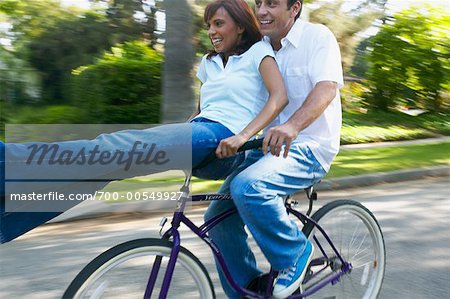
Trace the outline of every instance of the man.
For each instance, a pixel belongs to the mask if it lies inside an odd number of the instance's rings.
[[[335,38],[328,28],[322,25],[308,23],[298,19],[301,12],[303,0],[256,0],[256,12],[265,41],[271,44],[276,54],[276,58],[288,91],[289,104],[279,116],[279,123],[266,131],[262,151],[251,151],[240,167],[226,181],[220,192],[231,192],[234,201],[212,202],[204,218],[208,219],[235,205],[239,212],[227,219],[210,231],[210,235],[222,251],[233,276],[242,287],[262,273],[256,265],[254,256],[246,241],[247,235],[244,229],[245,223],[272,267],[280,272],[275,282],[273,294],[277,299],[287,297],[299,288],[313,254],[313,247],[296,225],[289,219],[284,207],[283,198],[320,181],[325,175],[338,151],[341,125],[341,109],[339,89],[343,84],[341,61],[339,47]],[[231,298],[239,298],[238,294],[229,286],[220,268],[220,277],[226,294]]]

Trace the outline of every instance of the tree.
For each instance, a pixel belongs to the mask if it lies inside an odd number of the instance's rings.
[[[122,45],[117,45],[107,52],[93,64],[80,67],[74,70],[73,82],[74,90],[74,102],[86,111],[92,123],[158,123],[160,112],[162,55],[149,47],[143,42],[127,42]]]
[[[45,104],[54,104],[71,101],[68,87],[72,69],[85,64],[91,63],[95,56],[111,46],[111,42],[108,36],[109,31],[108,24],[99,14],[88,12],[84,14],[84,19],[74,16],[56,21],[53,28],[47,28],[38,36],[28,41],[26,50],[26,57],[32,66],[40,72],[42,76],[43,97]]]
[[[348,72],[353,63],[355,55],[355,50],[361,38],[358,34],[373,25],[374,21],[383,17],[385,5],[388,0],[370,0],[360,1],[358,5],[351,7],[347,7],[350,1],[338,0],[337,1],[320,3],[321,1],[313,2],[316,4],[321,4],[318,8],[310,11],[309,17],[311,22],[324,24],[333,31],[339,43],[340,47],[344,71]]]
[[[5,0],[0,3],[0,11],[7,16],[9,21],[12,25],[13,45],[16,55],[25,60],[42,74],[43,94],[44,102],[48,104],[67,102],[71,96],[66,93],[71,70],[81,65],[92,63],[95,56],[108,49],[115,43],[145,38],[151,46],[155,39],[153,33],[155,26],[154,14],[156,10],[153,6],[147,5],[145,0],[115,0],[103,1],[107,6],[94,6],[93,10],[84,10],[74,7],[61,7],[59,1],[53,0],[32,0],[28,1],[10,0]]]
[[[149,1],[143,0],[91,0],[91,2],[96,3],[100,2],[107,5],[105,11],[101,6],[95,10],[106,14],[106,18],[110,29],[110,38],[111,44],[121,43],[125,41],[133,40],[140,37],[144,37],[148,40],[150,45],[154,45],[156,40],[154,32],[156,27],[156,23],[155,14],[157,10],[156,6],[149,3]]]
[[[367,59],[367,54],[370,48],[371,42],[373,38],[373,36],[371,36],[361,41],[355,49],[355,56],[353,62],[353,63],[349,72],[350,74],[361,78],[365,76],[367,72],[369,67],[369,63]]]
[[[192,13],[190,4],[188,0],[164,0],[164,8],[166,16],[165,49],[163,92],[162,117],[163,122],[167,123],[186,120],[194,111],[196,103],[194,99],[192,73],[194,58],[192,24]]]
[[[432,110],[439,110],[441,105],[440,92],[449,87],[450,51],[450,39],[448,35],[450,16],[442,9],[430,6],[422,6],[420,7],[412,7],[395,15],[392,20],[388,20],[381,28],[380,32],[375,36],[371,42],[372,51],[368,54],[369,64],[368,76],[371,92],[372,105],[385,110],[396,105],[412,102],[416,106]]]
[[[13,104],[18,104],[33,103],[40,99],[40,84],[39,77],[36,71],[32,68],[24,61],[17,58],[14,55],[4,48],[0,46],[0,101],[2,101]]]

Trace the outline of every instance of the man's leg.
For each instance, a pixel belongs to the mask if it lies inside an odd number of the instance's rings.
[[[268,154],[236,176],[231,183],[231,193],[235,204],[244,222],[247,226],[267,259],[275,270],[281,270],[291,267],[299,258],[305,249],[306,243],[306,238],[297,225],[289,218],[284,205],[283,198],[307,187],[319,181],[325,174],[324,170],[306,145],[299,143],[293,143],[288,158],[278,157]]]

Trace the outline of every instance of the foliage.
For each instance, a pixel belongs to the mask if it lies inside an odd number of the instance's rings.
[[[353,64],[355,54],[355,50],[361,38],[357,35],[371,26],[376,19],[381,19],[384,15],[384,6],[388,0],[366,0],[353,3],[343,0],[337,0],[335,1],[314,1],[314,4],[319,5],[318,8],[311,10],[309,14],[310,21],[314,23],[320,23],[326,25],[334,34],[339,43],[344,71],[347,72]]]
[[[155,12],[157,11],[156,6],[149,3],[151,1],[141,0],[91,0],[91,2],[100,2],[108,5],[104,11],[100,6],[96,10],[100,12],[104,12],[110,28],[112,29],[110,32],[110,42],[114,44],[135,39],[141,37],[143,37],[149,40],[151,47],[156,43],[156,37],[154,32],[156,28]]]
[[[70,75],[72,69],[85,64],[92,63],[95,56],[117,43],[144,37],[151,43],[154,39],[153,32],[155,25],[154,13],[155,8],[144,3],[146,1],[125,0],[101,1],[103,5],[94,5],[92,10],[84,10],[74,7],[61,7],[59,1],[53,0],[33,0],[29,1],[5,0],[0,3],[0,13],[7,16],[7,21],[12,24],[11,35],[16,56],[25,60],[42,75],[42,85],[44,104],[67,102],[70,97],[66,92]],[[137,18],[135,13],[141,13],[141,17]]]
[[[20,79],[24,78],[31,69],[33,65],[28,56],[29,52],[28,46],[28,42],[36,38],[46,31],[46,28],[51,28],[61,18],[65,17],[70,18],[74,16],[75,11],[65,11],[61,9],[58,2],[54,1],[28,1],[6,0],[0,2],[0,15],[6,24],[11,24],[12,28],[2,32],[5,38],[12,40],[13,46],[8,52],[6,49],[0,49],[5,53],[7,52],[16,57],[8,61],[15,63],[7,63],[9,70],[7,79],[11,84],[16,85],[26,81]],[[25,92],[15,90],[9,98],[4,100],[13,100],[20,103],[29,102]],[[46,56],[47,60],[50,57]],[[50,58],[55,60],[55,57]]]
[[[0,101],[3,101],[18,104],[32,103],[37,101],[40,96],[40,82],[38,73],[27,64],[26,61],[16,58],[10,51],[0,47]]]
[[[77,124],[86,122],[87,118],[83,118],[84,112],[80,108],[72,106],[62,105],[52,105],[50,106],[15,106],[7,107],[8,121],[9,124]]]
[[[108,36],[108,24],[100,15],[89,13],[82,19],[76,17],[56,21],[54,30],[47,29],[37,38],[28,41],[27,50],[27,58],[34,67],[41,72],[43,84],[43,97],[46,103],[53,103],[68,102],[71,96],[66,93],[70,74],[72,69],[84,64],[91,63],[95,55],[111,46]]]
[[[369,66],[368,77],[370,84],[372,104],[376,107],[385,110],[398,105],[410,105],[435,111],[440,109],[442,103],[441,92],[449,92],[450,48],[450,39],[448,35],[450,23],[450,16],[442,10],[428,6],[412,7],[394,16],[393,20],[389,20],[382,26],[380,31],[371,41],[372,50],[369,54]]]
[[[159,123],[159,117],[161,86],[161,78],[162,56],[142,42],[128,42],[111,49],[111,52],[106,53],[92,65],[83,66],[74,70],[73,85],[74,97],[73,102],[87,111],[92,123]]]
[[[341,89],[340,92],[342,107],[343,111],[358,111],[365,110],[366,104],[364,97],[367,89],[362,81],[349,77],[345,79],[344,85]]]
[[[363,39],[358,45],[355,49],[355,55],[352,66],[351,67],[349,73],[350,75],[355,76],[361,78],[365,78],[367,71],[368,73],[369,65],[367,55],[370,49],[372,41],[374,37],[375,36],[370,36],[370,37]]]
[[[4,101],[0,101],[0,140],[5,141],[5,125],[8,124],[79,124],[88,122],[88,121],[83,110],[77,107],[64,105],[53,105],[49,106],[33,105],[20,105],[8,103]]]

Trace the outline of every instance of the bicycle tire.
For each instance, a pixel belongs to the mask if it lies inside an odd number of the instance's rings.
[[[138,239],[119,244],[102,253],[89,263],[74,279],[64,293],[63,298],[143,298],[154,258],[158,255],[163,256],[162,268],[167,263],[170,253],[173,245],[171,241],[159,239],[145,238],[147,239]],[[184,298],[215,298],[214,287],[207,271],[203,264],[189,251],[181,245],[167,298],[179,298],[181,293]],[[161,284],[166,269],[161,268],[159,272],[152,298],[158,298]]]
[[[352,270],[343,276],[331,286],[326,286],[307,298],[361,299],[374,299],[378,297],[382,284],[384,276],[386,256],[383,234],[377,220],[371,212],[360,203],[350,200],[336,200],[325,205],[315,212],[311,218],[317,222],[324,230],[340,253],[352,266]],[[307,223],[302,231],[316,246],[314,258],[320,258],[325,251],[328,261],[337,261],[337,265],[332,263],[314,279],[305,284],[304,289],[311,287],[326,276],[336,272],[339,268],[339,262],[334,253],[317,228],[311,223]],[[317,245],[317,239],[321,245]]]

